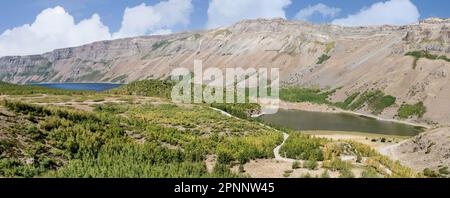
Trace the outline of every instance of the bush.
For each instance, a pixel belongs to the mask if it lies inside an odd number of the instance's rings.
[[[345,162],[337,158],[333,158],[333,159],[325,161],[324,161],[322,166],[325,168],[332,170],[332,171],[336,171],[349,170],[353,167],[352,166],[349,162]]]
[[[440,175],[435,171],[428,168],[427,168],[423,170],[423,174],[427,177],[434,178],[440,177]]]
[[[449,175],[450,173],[448,169],[448,167],[443,167],[439,169],[439,173],[442,175]]]
[[[326,170],[323,172],[322,173],[320,177],[323,178],[330,178],[330,176],[328,170]]]
[[[238,170],[240,173],[244,173],[245,171],[244,166],[241,164],[240,163]]]
[[[327,141],[326,139],[314,138],[310,136],[299,133],[292,133],[281,148],[279,153],[285,154],[285,158],[286,157],[292,158],[300,160],[315,160],[322,161],[324,158],[323,152],[321,148]]]
[[[348,109],[349,107],[353,102],[359,95],[361,93],[357,92],[355,93],[351,94],[353,95],[348,96],[344,102],[341,102],[335,103],[335,107],[336,106],[343,109]]]
[[[310,173],[306,173],[304,174],[303,174],[299,177],[304,178],[312,178],[311,174]]]
[[[306,168],[310,170],[317,170],[318,166],[318,164],[316,160],[308,160],[304,162],[304,168]]]
[[[377,172],[374,168],[370,167],[368,168],[367,168],[361,173],[361,177],[364,178],[379,178],[379,176]]]
[[[340,172],[340,176],[338,177],[343,178],[353,178],[355,177],[353,173],[350,169],[345,169],[338,171]]]
[[[297,169],[301,168],[301,165],[299,161],[294,161],[292,165],[292,169]]]
[[[317,63],[315,64],[322,64],[326,61],[332,57],[326,54],[322,54],[318,59]]]
[[[404,104],[398,109],[398,113],[397,116],[403,119],[407,119],[412,117],[415,116],[416,116],[421,119],[426,112],[426,108],[423,103],[424,102],[419,102],[417,103],[412,105],[408,104]]]
[[[3,153],[8,151],[14,148],[15,147],[15,143],[13,141],[5,139],[0,139],[0,154],[4,154]]]

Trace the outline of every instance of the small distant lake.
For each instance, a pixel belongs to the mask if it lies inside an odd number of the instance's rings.
[[[99,92],[108,90],[122,86],[124,84],[106,83],[43,83],[41,84],[33,84],[31,85],[37,86],[41,86],[51,88],[61,89],[70,90],[91,91],[95,91]]]
[[[269,123],[297,130],[320,130],[339,131],[362,132],[378,134],[401,136],[414,136],[422,132],[424,128],[395,122],[382,121],[372,118],[349,114],[341,113],[330,113],[312,112],[296,110],[285,110],[281,109],[275,114],[261,116],[261,119]]]

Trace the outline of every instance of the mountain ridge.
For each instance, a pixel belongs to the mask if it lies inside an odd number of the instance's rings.
[[[413,25],[396,26],[388,25],[364,27],[345,27],[327,24],[318,25],[300,21],[292,21],[281,19],[272,19],[244,20],[228,27],[158,36],[145,36],[98,42],[77,47],[59,49],[39,55],[23,56],[9,56],[0,58],[0,80],[20,84],[39,82],[118,82],[122,83],[146,79],[165,79],[174,68],[181,67],[192,69],[194,59],[202,60],[204,68],[215,67],[223,69],[227,67],[276,67],[280,68],[282,85],[297,85],[305,87],[319,87],[323,89],[339,88],[331,98],[334,101],[342,101],[354,93],[362,93],[372,90],[380,90],[397,98],[397,104],[382,112],[381,116],[387,118],[395,117],[398,109],[403,103],[412,104],[423,101],[428,110],[423,118],[411,118],[416,122],[437,125],[450,125],[450,110],[445,110],[450,104],[450,92],[449,75],[450,63],[444,59],[431,59],[424,57],[404,56],[409,52],[425,52],[435,56],[450,57],[450,19],[442,19],[430,18]],[[359,112],[368,112],[367,108],[361,108]]]

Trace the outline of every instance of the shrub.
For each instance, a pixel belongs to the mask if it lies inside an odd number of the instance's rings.
[[[292,165],[292,169],[297,169],[301,168],[301,165],[299,161],[294,161]]]
[[[240,173],[244,173],[245,171],[244,166],[241,164],[240,163],[238,170]]]
[[[324,161],[322,166],[325,168],[329,169],[333,171],[349,170],[353,167],[352,166],[349,162],[345,162],[337,158],[335,158],[330,160]]]
[[[443,175],[449,175],[450,173],[448,169],[448,167],[443,167],[439,169],[439,173]]]
[[[367,168],[361,173],[361,177],[364,178],[379,178],[379,176],[377,172],[374,168],[370,167],[368,168]]]
[[[310,170],[316,170],[318,168],[318,164],[316,160],[308,160],[304,162],[304,168],[306,168]]]
[[[286,155],[286,157],[292,158],[300,160],[315,160],[322,161],[324,158],[323,152],[321,148],[326,142],[326,139],[314,138],[310,136],[299,133],[292,133],[281,148],[279,152]]]
[[[423,174],[427,177],[436,178],[441,176],[435,171],[428,168],[426,168],[423,170]]]
[[[348,109],[349,107],[353,102],[359,95],[361,93],[357,92],[355,93],[354,93],[346,98],[344,102],[339,102],[335,103],[335,107],[336,106],[343,109]]]
[[[317,63],[315,64],[322,64],[326,61],[332,57],[326,54],[322,54],[318,59]]]
[[[416,116],[421,119],[426,112],[426,108],[423,103],[424,102],[419,102],[417,103],[412,105],[408,104],[404,104],[398,109],[398,113],[397,116],[403,119],[407,119],[413,117],[411,116]]]
[[[345,169],[338,171],[340,172],[340,176],[338,177],[343,178],[353,178],[355,177],[353,173],[350,169]]]
[[[303,174],[299,177],[304,178],[312,178],[311,174],[310,173],[306,173],[304,174]]]
[[[328,170],[324,170],[321,175],[320,177],[323,178],[330,178],[330,176]]]

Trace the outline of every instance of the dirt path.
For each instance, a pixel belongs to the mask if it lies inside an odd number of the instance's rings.
[[[281,161],[293,163],[293,162],[298,161],[298,160],[282,157],[279,152],[281,148],[285,143],[288,138],[289,138],[289,134],[282,132],[283,134],[283,142],[279,145],[273,149],[273,152],[275,157],[274,159],[278,161]],[[227,117],[232,117],[240,120],[240,118],[234,116],[222,110],[211,107],[209,108],[211,109],[220,112],[224,115],[229,116]],[[265,126],[268,128],[281,132],[281,131],[274,129],[268,126],[261,123],[261,125]]]
[[[292,163],[298,160],[282,157],[279,152],[281,148],[285,143],[286,141],[289,137],[289,135],[288,134],[283,132],[283,140],[282,144],[281,144],[275,148],[274,148],[273,152],[275,156],[275,160],[287,162],[291,162]]]

